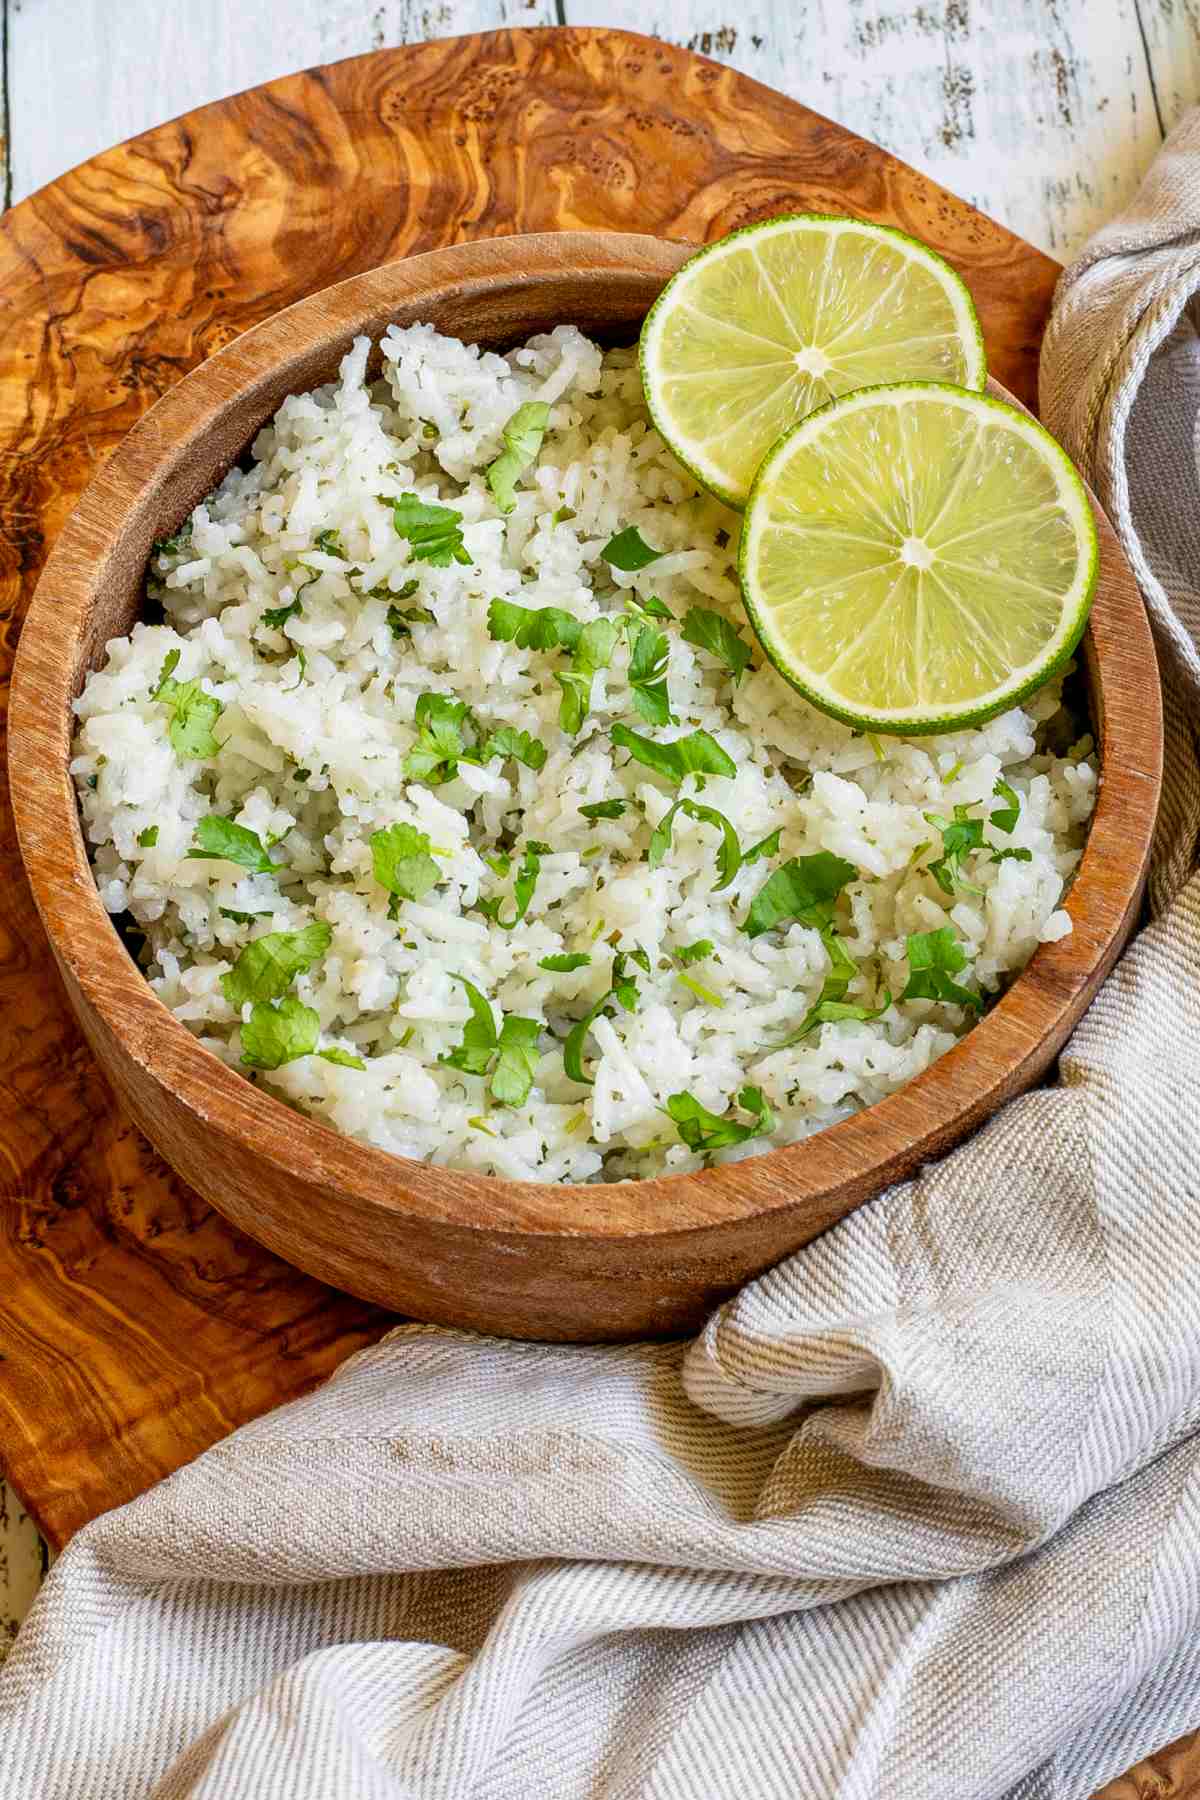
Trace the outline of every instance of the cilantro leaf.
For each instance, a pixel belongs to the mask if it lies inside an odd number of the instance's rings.
[[[514,882],[514,913],[511,919],[503,920],[500,915],[503,902],[499,899],[480,899],[476,904],[489,920],[503,930],[511,930],[525,918],[539,876],[541,855],[548,852],[548,846],[537,842],[528,844],[524,852],[520,868]]]
[[[1020,808],[1020,796],[1002,777],[997,779],[993,789],[993,794],[1004,801],[1006,805],[991,812],[989,822],[999,830],[1009,835],[1015,828],[1018,821]]]
[[[253,1005],[249,1019],[241,1024],[242,1062],[250,1067],[271,1070],[314,1052],[319,1038],[319,1017],[316,1011],[306,1006],[294,996],[288,996],[277,1004],[258,1002]]]
[[[315,537],[315,548],[324,553],[341,560],[348,560],[341,541],[340,532],[335,529],[325,529]]]
[[[220,700],[204,691],[200,679],[180,683],[174,679],[173,672],[180,660],[181,652],[176,647],[166,655],[156,686],[151,691],[150,699],[165,703],[171,710],[167,736],[180,759],[210,760],[218,755],[220,747],[211,730],[224,709]]]
[[[459,760],[469,753],[470,747],[464,737],[462,729],[469,716],[468,704],[438,692],[427,690],[420,695],[416,703],[414,721],[418,735],[416,744],[407,753],[403,766],[406,778],[435,786],[454,777]]]
[[[529,733],[504,725],[491,734],[480,748],[479,757],[481,762],[486,763],[494,758],[513,759],[536,771],[543,768],[548,754],[544,744]]]
[[[720,878],[713,891],[720,891],[731,883],[741,866],[742,858],[737,833],[727,817],[716,809],[685,798],[675,801],[652,834],[648,851],[648,862],[652,870],[660,865],[671,846],[674,818],[680,811],[693,820],[715,826],[722,833],[722,841],[717,854],[717,861]]]
[[[209,814],[197,822],[193,845],[185,854],[190,858],[230,861],[255,873],[276,874],[276,868],[258,834],[227,817]]]
[[[732,671],[734,683],[738,683],[752,659],[752,651],[735,627],[722,615],[713,609],[693,607],[685,615],[681,628],[681,636],[688,642],[704,650],[723,663]]]
[[[436,623],[435,615],[427,608],[419,606],[403,610],[394,604],[387,607],[386,622],[393,638],[399,639],[411,635],[411,624],[416,623]]]
[[[542,1028],[539,1020],[509,1015],[504,1018],[499,1038],[496,1064],[489,1085],[489,1092],[498,1105],[515,1107],[524,1104],[532,1087],[540,1054],[537,1046]]]
[[[667,679],[669,651],[667,636],[651,624],[636,624],[633,629],[628,670],[628,677],[635,709],[649,724],[662,726],[676,722],[670,709]]]
[[[642,597],[631,590],[622,595],[630,611],[650,618],[667,621],[673,620],[674,615],[669,607],[657,596]]]
[[[545,650],[560,648],[572,651],[576,648],[583,628],[580,621],[568,612],[556,607],[528,608],[496,597],[488,604],[488,633],[494,641],[513,641],[518,648]]]
[[[154,541],[151,552],[151,556],[178,555],[190,548],[193,528],[190,518],[173,534]]]
[[[551,954],[539,960],[538,967],[549,972],[571,972],[591,963],[591,955],[586,953],[572,952],[574,953]]]
[[[749,1123],[741,1123],[732,1116],[733,1109],[723,1115],[713,1114],[703,1107],[690,1092],[685,1091],[668,1096],[665,1110],[676,1125],[681,1140],[695,1153],[707,1153],[732,1145],[739,1144],[772,1131],[776,1122],[760,1088],[747,1086],[737,1096],[737,1106],[752,1117]]]
[[[623,799],[609,799],[579,806],[578,810],[583,817],[593,821],[619,818],[627,809],[629,802]]]
[[[858,874],[853,864],[827,851],[820,851],[813,855],[791,859],[780,866],[760,888],[751,903],[747,918],[741,929],[752,938],[793,920],[824,931],[832,924],[834,903],[844,888]]]
[[[968,960],[950,925],[930,932],[908,935],[907,946],[910,975],[901,999],[931,999],[980,1010],[982,1006],[981,995],[956,983],[952,977],[966,968]]]
[[[462,513],[438,504],[423,502],[415,492],[405,492],[400,497],[379,496],[381,503],[392,508],[394,530],[409,542],[412,558],[440,567],[448,567],[452,561],[468,566],[472,559],[464,544],[461,529]]]
[[[297,596],[289,605],[265,609],[260,617],[260,623],[272,629],[282,630],[287,621],[301,611],[301,599]]]
[[[513,1106],[523,1104],[531,1088],[538,1059],[537,1043],[542,1029],[539,1021],[513,1016],[502,1017],[501,1030],[497,1033],[491,1003],[464,977],[456,974],[455,978],[465,988],[472,1016],[464,1027],[461,1043],[440,1059],[445,1064],[468,1074],[484,1076],[496,1061],[488,1091],[498,1104]]]
[[[274,1000],[285,994],[295,977],[316,962],[328,949],[332,936],[331,928],[323,921],[315,920],[297,932],[272,932],[254,940],[242,950],[232,968],[220,981],[223,996],[232,1006],[239,1007],[248,1001],[258,1002]]]
[[[688,773],[722,775],[732,777],[736,774],[736,764],[707,732],[698,730],[668,743],[653,740],[618,723],[612,727],[611,738],[614,745],[626,749],[635,760],[678,785]]]
[[[498,1045],[498,1038],[491,1004],[472,983],[459,974],[452,977],[464,987],[471,1011],[471,1017],[464,1026],[461,1043],[439,1059],[442,1063],[466,1073],[478,1075],[486,1074]]]
[[[157,845],[159,834],[159,826],[151,826],[139,833],[137,840],[139,847],[146,848],[151,848]]]
[[[708,958],[713,953],[714,945],[711,940],[701,939],[675,950],[672,954],[678,965],[685,968]]]
[[[621,628],[619,621],[602,615],[582,628],[573,654],[571,670],[564,672],[555,672],[555,679],[562,690],[559,718],[560,728],[569,735],[577,735],[590,708],[593,677],[595,673],[609,665]]]
[[[564,1071],[570,1079],[582,1084],[591,1085],[593,1080],[583,1072],[582,1059],[588,1035],[595,1020],[601,1013],[611,1017],[611,1004],[614,1000],[630,1013],[636,1010],[639,998],[637,980],[627,974],[627,962],[634,960],[649,973],[649,959],[643,949],[631,953],[618,951],[613,958],[610,989],[598,999],[583,1017],[574,1025],[563,1044],[563,1059]]]
[[[941,832],[943,848],[941,857],[928,865],[928,870],[944,893],[952,897],[958,887],[978,892],[967,883],[963,871],[963,860],[969,854],[983,846],[983,821],[969,817],[969,807],[956,804],[952,821],[931,813],[924,814],[925,819]]]
[[[365,1061],[360,1057],[338,1046],[332,1046],[315,1052],[319,1057],[333,1064],[363,1071],[366,1067]]]
[[[522,404],[508,421],[502,431],[503,450],[486,471],[486,480],[499,511],[507,515],[514,511],[516,482],[538,456],[549,420],[550,406],[544,402],[533,401]]]
[[[442,876],[430,853],[430,837],[407,823],[398,822],[372,834],[368,840],[371,848],[374,878],[394,896],[388,915],[395,918],[397,902],[401,899],[420,901],[439,881]]]
[[[811,1009],[798,1029],[775,1048],[781,1049],[793,1046],[822,1024],[850,1020],[865,1022],[881,1017],[893,1003],[891,993],[885,993],[881,1006],[872,1008],[827,997],[824,991]]]
[[[652,549],[644,540],[636,526],[628,526],[614,535],[600,552],[602,558],[615,568],[624,572],[636,572],[660,559],[667,552]]]
[[[236,910],[221,906],[217,909],[220,915],[240,924],[252,924],[257,917],[267,916],[272,909],[268,908],[256,913]]]
[[[1020,847],[1009,847],[1001,849],[994,849],[991,853],[991,860],[996,863],[1008,860],[1027,862],[1032,861],[1032,853],[1028,848]]]
[[[756,861],[774,856],[779,850],[782,831],[781,826],[742,852],[742,864],[751,864]]]

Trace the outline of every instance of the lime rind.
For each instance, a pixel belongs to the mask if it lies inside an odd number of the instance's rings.
[[[711,338],[722,342],[733,358],[738,380],[721,385],[706,379],[706,405],[715,409],[720,385],[730,389],[726,412],[718,416],[714,433],[727,447],[742,436],[751,444],[742,460],[751,473],[743,482],[732,478],[730,467],[721,464],[694,435],[684,434],[660,390],[660,381],[697,379],[686,374],[662,377],[660,353],[664,331],[678,308],[691,305],[686,296],[721,260],[738,254],[750,239],[759,252],[774,238],[812,230],[828,246],[844,236],[900,248],[904,259],[932,275],[954,318],[954,334],[938,333],[939,342],[956,342],[962,359],[961,378],[964,386],[982,391],[988,373],[981,327],[968,288],[950,264],[938,253],[900,229],[842,216],[817,213],[790,213],[748,225],[701,249],[671,278],[646,317],[639,341],[639,366],[648,409],[657,431],[698,483],[737,511],[745,505],[754,469],[774,435],[755,441],[748,414],[766,409],[772,387],[790,386],[802,396],[817,399],[818,376],[807,382],[793,364],[793,352],[754,359],[753,347],[739,340],[758,334],[724,316],[711,315]],[[787,334],[793,322],[773,286],[769,273],[756,299],[772,316],[761,319],[769,343],[772,328]],[[849,355],[866,360],[873,375],[860,386],[876,385],[874,365],[895,355],[895,349],[875,331],[864,330],[860,347]],[[762,274],[762,255],[755,255],[756,270]],[[889,381],[904,369],[889,367]]]
[[[995,397],[950,384],[916,381],[876,385],[836,399],[796,423],[775,443],[762,461],[748,497],[739,555],[739,575],[746,612],[768,658],[783,678],[815,707],[857,729],[893,735],[920,736],[977,726],[1026,699],[1059,673],[1069,661],[1085,630],[1098,576],[1099,546],[1092,506],[1083,482],[1061,446],[1028,414]],[[1073,575],[1060,600],[1058,627],[1033,658],[1013,671],[990,692],[962,704],[895,708],[850,706],[800,662],[794,651],[773,627],[770,608],[763,605],[755,575],[763,531],[776,525],[769,513],[770,496],[798,445],[819,439],[833,417],[843,419],[876,405],[887,395],[890,402],[927,397],[962,406],[977,417],[987,408],[1037,449],[1053,476],[1062,516],[1073,528],[1077,552]],[[1021,576],[1000,568],[993,577],[998,585],[1020,586]],[[915,623],[908,642],[919,641],[919,625]]]

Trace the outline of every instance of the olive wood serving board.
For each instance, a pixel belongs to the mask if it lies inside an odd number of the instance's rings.
[[[878,148],[749,79],[683,50],[616,30],[514,30],[384,51],[283,79],[195,112],[86,162],[0,218],[0,733],[16,634],[46,553],[88,479],[140,414],[187,370],[244,329],[315,289],[396,257],[473,237],[576,227],[626,229],[700,241],[784,209],[844,211],[904,228],[934,244],[967,278],[981,314],[992,372],[1028,404],[1035,400],[1037,350],[1058,269],[1050,259]],[[309,1388],[388,1325],[386,1314],[311,1281],[237,1233],[174,1176],[119,1111],[69,1015],[20,869],[0,754],[0,1463],[54,1545],[99,1513],[130,1498],[248,1418]],[[1190,1794],[1200,1753],[1190,1739],[1113,1784],[1112,1794]]]

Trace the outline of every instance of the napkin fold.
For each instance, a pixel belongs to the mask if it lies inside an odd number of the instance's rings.
[[[1151,921],[1127,952],[1062,1055],[1058,1084],[1017,1099],[950,1158],[863,1208],[723,1307],[694,1344],[563,1349],[405,1326],[347,1364],[320,1392],[247,1426],[149,1493],[79,1532],[52,1574],[0,1677],[0,1792],[17,1800],[559,1800],[979,1800],[1075,1800],[1200,1720],[1200,877],[1200,500],[1195,441],[1200,412],[1200,114],[1177,128],[1128,211],[1101,232],[1063,278],[1042,356],[1042,414],[1096,486],[1140,578],[1159,646],[1166,706],[1167,780],[1151,875]]]

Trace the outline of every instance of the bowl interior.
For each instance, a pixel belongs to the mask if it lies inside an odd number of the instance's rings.
[[[13,689],[12,784],[23,858],[56,955],[89,1040],[106,1066],[125,1061],[205,1127],[215,1147],[251,1143],[280,1172],[317,1180],[369,1207],[503,1231],[626,1237],[682,1232],[799,1206],[830,1219],[955,1140],[1048,1065],[1117,949],[1137,904],[1157,789],[1157,748],[1144,689],[1153,658],[1139,598],[1111,532],[1101,518],[1102,582],[1085,648],[1091,708],[1101,737],[1105,780],[1088,848],[1069,902],[1073,935],[1041,949],[996,1007],[958,1045],[900,1093],[800,1144],[699,1174],[581,1187],[517,1183],[414,1163],[368,1148],[287,1109],[210,1055],[151,993],[102,908],[92,879],[67,766],[73,698],[113,637],[127,633],[138,614],[151,544],[178,524],[243,453],[286,395],[328,382],[356,335],[379,336],[387,324],[425,321],[466,340],[502,349],[556,323],[572,322],[608,343],[632,342],[650,304],[689,251],[683,244],[603,233],[569,233],[458,246],[372,271],[303,301],[238,339],[172,389],[131,433],[86,493],[47,565],[23,637]],[[1133,788],[1141,818],[1129,824]]]

